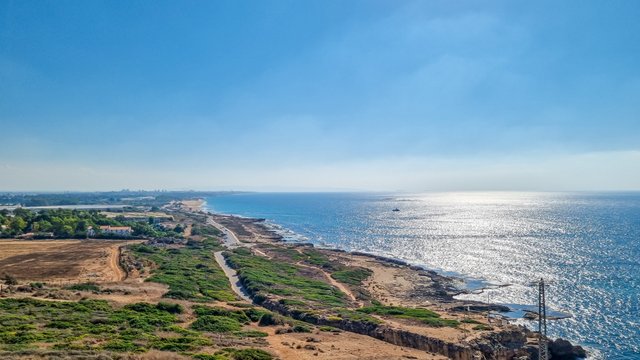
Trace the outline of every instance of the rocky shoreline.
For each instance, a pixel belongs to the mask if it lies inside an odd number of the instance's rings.
[[[400,346],[404,346],[444,355],[450,358],[463,360],[483,357],[494,359],[511,359],[520,358],[537,359],[537,334],[520,325],[508,325],[503,331],[486,333],[474,339],[461,341],[449,341],[385,324],[372,325],[347,320],[337,321],[290,310],[278,302],[267,298],[260,301],[261,305],[269,309],[305,322],[339,328],[343,330],[366,335]],[[293,243],[285,242],[282,236],[265,224],[265,219],[256,219],[216,214],[208,214],[217,222],[231,230],[244,242],[256,244],[265,244],[298,248],[314,248],[332,254],[346,261],[356,259],[360,262],[369,260],[382,266],[390,266],[414,275],[416,279],[425,279],[429,286],[411,288],[406,294],[406,298],[400,299],[402,304],[414,306],[421,303],[430,303],[448,313],[458,313],[471,312],[475,314],[482,314],[488,312],[507,312],[512,309],[502,305],[471,301],[456,300],[454,296],[462,293],[455,285],[458,281],[454,278],[441,275],[434,271],[410,264],[405,261],[362,252],[348,252],[343,250],[318,248],[309,243]],[[586,353],[582,347],[574,345],[564,339],[548,340],[551,358],[573,359],[586,357]]]

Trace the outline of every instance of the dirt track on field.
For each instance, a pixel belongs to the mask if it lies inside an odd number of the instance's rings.
[[[0,274],[10,274],[20,281],[42,281],[79,282],[83,281],[100,282],[111,282],[124,280],[125,274],[119,266],[119,247],[127,243],[123,241],[103,240],[0,240]]]

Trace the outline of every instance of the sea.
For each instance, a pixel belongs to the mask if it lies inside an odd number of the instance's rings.
[[[552,314],[565,314],[567,318],[548,322],[548,332],[551,337],[561,337],[586,347],[590,359],[640,359],[640,193],[537,193],[503,192],[462,192],[454,193],[391,194],[371,193],[242,193],[216,196],[206,199],[208,211],[265,219],[268,225],[282,234],[287,241],[310,242],[318,246],[371,253],[404,260],[460,279],[460,286],[471,291],[465,298],[508,305],[514,310],[513,315],[518,318],[524,310],[536,307],[538,290],[536,283],[539,279],[545,279],[547,304]],[[536,323],[521,319],[516,321],[535,329]]]

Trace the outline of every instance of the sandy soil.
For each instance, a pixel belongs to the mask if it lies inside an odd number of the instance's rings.
[[[105,284],[103,287],[114,291],[110,294],[102,294],[84,293],[83,296],[89,298],[107,300],[117,303],[126,304],[140,302],[145,302],[156,303],[162,301],[162,297],[169,289],[167,285],[150,282],[140,282],[129,281],[113,284]]]
[[[190,211],[192,211],[196,212],[202,210],[202,208],[205,202],[203,199],[197,199],[193,200],[184,200],[180,201],[181,205],[181,207]]]
[[[44,241],[34,240],[0,240],[0,274],[8,273],[16,277],[19,281],[70,282],[111,282],[123,280],[125,274],[118,266],[119,252],[119,247],[125,244],[125,241],[105,240],[48,240]]]
[[[271,329],[270,336],[266,338],[269,342],[269,350],[283,360],[326,359],[346,360],[351,359],[383,360],[396,359],[446,359],[446,357],[409,348],[401,347],[366,336],[347,332],[341,332],[336,334],[327,332],[318,332],[314,334],[290,333],[276,335]]]

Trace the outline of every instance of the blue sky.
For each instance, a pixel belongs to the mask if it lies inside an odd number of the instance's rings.
[[[0,190],[94,190],[128,188],[291,190],[640,190],[640,21],[640,2],[630,1],[274,1],[5,1],[0,1]]]

